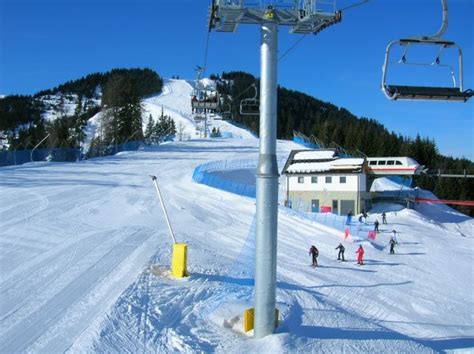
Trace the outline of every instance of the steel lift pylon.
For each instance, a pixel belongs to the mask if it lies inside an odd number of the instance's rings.
[[[254,334],[257,339],[273,333],[275,328],[276,278],[278,181],[279,176],[276,155],[277,70],[277,38],[278,26],[290,26],[290,33],[305,34],[311,33],[315,34],[328,27],[341,21],[341,11],[326,12],[321,10],[320,3],[326,5],[329,1],[303,0],[248,1],[240,0],[213,0],[209,10],[209,31],[214,30],[218,32],[235,32],[240,24],[260,25],[261,31],[260,61],[261,65],[260,80],[260,136],[259,159],[257,168],[256,199],[256,249]]]

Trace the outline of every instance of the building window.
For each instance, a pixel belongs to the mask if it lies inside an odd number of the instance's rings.
[[[386,165],[386,161],[384,160],[380,160],[379,162],[378,160],[378,165]]]
[[[332,211],[334,214],[338,214],[338,200],[332,200]]]
[[[298,177],[298,183],[303,184],[304,182],[304,177]]]
[[[328,184],[332,183],[332,177],[330,176],[326,176],[325,179],[325,183]]]
[[[346,182],[346,177],[345,176],[341,176],[340,179],[340,181],[338,181],[342,184],[345,184]]]
[[[387,163],[387,165],[394,165],[395,163],[395,161],[393,160],[389,160]]]
[[[369,162],[369,165],[377,165],[377,161],[375,160],[373,160]]]
[[[396,165],[403,165],[402,162],[401,162],[397,160],[396,163]]]
[[[318,183],[318,177],[316,176],[312,176],[311,179],[311,183],[314,184]]]

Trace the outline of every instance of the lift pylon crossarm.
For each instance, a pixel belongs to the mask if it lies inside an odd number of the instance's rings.
[[[301,1],[295,0],[291,1],[292,6],[279,8],[270,5],[264,6],[259,2],[255,2],[247,6],[243,0],[232,1],[222,0],[213,0],[209,9],[208,30],[214,30],[220,32],[235,32],[239,24],[259,24],[269,21],[275,22],[281,25],[291,26],[290,33],[302,33],[300,34],[312,33],[316,34],[328,27],[341,21],[342,17],[341,11],[329,12],[324,12],[317,8],[317,1],[309,0]]]

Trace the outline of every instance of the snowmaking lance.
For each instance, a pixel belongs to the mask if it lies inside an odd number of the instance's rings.
[[[165,218],[168,228],[173,244],[172,254],[171,271],[172,275],[177,278],[181,278],[189,276],[189,274],[187,271],[187,244],[183,243],[177,243],[174,233],[172,229],[166,209],[159,187],[156,176],[150,175],[150,176],[155,186]]]

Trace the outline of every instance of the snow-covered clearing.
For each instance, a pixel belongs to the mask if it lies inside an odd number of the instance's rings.
[[[430,214],[387,206],[376,206],[367,221],[381,220],[380,213],[387,210],[388,225],[382,225],[376,247],[364,240],[365,266],[355,265],[356,241],[345,242],[347,262],[337,262],[335,248],[343,239],[343,234],[279,208],[277,305],[282,316],[275,335],[257,341],[242,332],[242,310],[252,306],[253,296],[255,200],[191,182],[194,168],[203,163],[220,160],[258,159],[258,141],[232,126],[235,138],[194,140],[170,143],[157,147],[74,163],[38,163],[0,168],[0,353],[25,352],[174,352],[178,351],[261,352],[303,352],[420,353],[474,347],[473,220],[442,208],[430,208]],[[189,279],[175,280],[169,276],[171,242],[150,176],[157,176],[178,241],[187,242]],[[180,116],[184,125],[188,121],[189,95],[178,105],[179,97],[166,93],[145,101],[149,109],[166,110]],[[321,268],[311,268],[308,250],[312,243],[319,247]],[[284,161],[290,150],[299,147],[291,142],[280,141],[278,145],[279,161]],[[399,232],[395,256],[388,253],[388,241],[393,228]],[[173,88],[187,84],[176,79]]]

